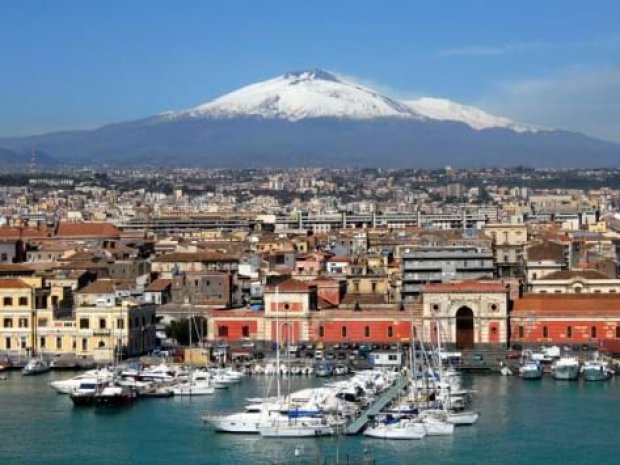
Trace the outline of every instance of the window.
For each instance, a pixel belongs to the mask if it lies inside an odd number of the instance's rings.
[[[566,333],[567,337],[567,338],[571,338],[573,337],[572,326],[568,326],[567,329]]]
[[[218,326],[218,337],[225,338],[229,337],[228,336],[228,326],[222,325],[223,326]]]
[[[497,304],[493,303],[495,304],[491,304],[490,307],[490,309],[493,311],[497,311],[498,307]]]
[[[524,336],[524,327],[522,326],[518,326],[518,336],[519,338],[523,338]]]
[[[547,338],[549,337],[548,334],[548,328],[547,326],[543,326],[542,330],[543,336],[543,338]]]
[[[12,328],[13,326],[13,322],[12,318],[4,318],[3,323],[3,327],[6,328]]]
[[[43,335],[41,338],[40,336],[40,343],[39,345],[41,349],[47,348],[46,347],[46,339]]]
[[[8,257],[7,253],[2,253],[1,256],[0,261],[4,262],[8,261]]]
[[[413,337],[416,338],[417,338],[417,329],[414,325],[412,328]]]
[[[47,327],[48,323],[48,322],[47,318],[39,318],[38,321],[38,327]]]
[[[616,326],[616,338],[620,338],[620,326]]]
[[[100,348],[104,348],[105,346],[105,341],[101,340],[100,342],[99,340],[98,347]]]
[[[82,338],[82,342],[81,347],[82,345],[82,351],[86,351],[88,347],[88,339],[86,338]]]
[[[56,349],[58,350],[62,349],[62,337],[56,337]]]
[[[592,326],[591,329],[591,336],[592,338],[596,338],[597,336],[597,330],[596,326]]]
[[[122,318],[118,318],[117,321],[117,329],[123,330],[124,328],[124,320]]]
[[[18,327],[21,328],[28,328],[28,319],[26,318],[19,318],[18,323]]]
[[[82,329],[88,329],[89,327],[89,319],[87,318],[81,318],[79,324],[79,328]]]
[[[365,326],[364,331],[364,337],[369,338],[370,336],[370,328],[369,326]]]
[[[373,293],[375,293],[377,289],[377,284],[376,282],[372,282],[371,285],[371,289]]]
[[[28,306],[28,298],[26,297],[19,297],[18,305],[22,307],[27,306]]]
[[[58,307],[58,304],[59,300],[58,296],[52,296],[51,301],[53,307]]]
[[[324,332],[325,334],[324,328],[325,327],[321,325],[320,327],[319,325],[319,337],[322,338],[324,337]]]
[[[574,291],[576,294],[580,294],[582,292],[582,288],[580,287],[576,287],[574,290]]]
[[[4,297],[3,300],[3,305],[6,306],[11,306],[13,305],[13,301],[12,297]]]
[[[6,337],[5,340],[5,349],[10,350],[11,348],[11,339],[10,337]]]
[[[249,326],[246,325],[242,327],[242,337],[246,338],[250,337],[250,330]]]
[[[388,326],[387,331],[387,337],[389,338],[393,337],[393,328],[392,326]]]
[[[104,318],[100,318],[99,321],[99,328],[102,329],[106,329],[106,319]]]
[[[347,328],[346,326],[342,326],[341,330],[341,334],[343,338],[346,338],[347,336]]]

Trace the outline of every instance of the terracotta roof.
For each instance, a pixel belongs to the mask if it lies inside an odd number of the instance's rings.
[[[526,249],[527,261],[555,261],[560,262],[564,261],[564,249],[562,245],[551,242],[547,242],[531,246]]]
[[[590,279],[596,280],[601,279],[609,279],[607,275],[597,270],[591,269],[585,270],[561,270],[553,272],[545,276],[537,279],[539,281],[554,280],[565,280],[577,278]]]
[[[154,259],[153,262],[169,263],[176,262],[203,262],[226,261],[232,262],[239,261],[239,256],[232,254],[223,254],[215,252],[173,252],[173,253],[162,255]]]
[[[34,270],[23,264],[18,264],[4,263],[0,265],[0,273],[16,273],[33,274]]]
[[[166,279],[161,278],[157,279],[151,283],[149,285],[145,290],[147,292],[159,292],[163,291],[171,285],[172,281],[171,279]]]
[[[25,228],[6,226],[2,226],[0,229],[0,238],[5,239],[15,239],[15,240],[20,238],[24,239],[29,238],[47,238],[51,233],[46,229],[42,229],[23,227]]]
[[[122,280],[104,279],[100,279],[91,283],[82,289],[78,291],[78,293],[85,294],[93,294],[112,293],[118,290],[126,290],[131,289],[134,285],[134,280]]]
[[[19,279],[9,278],[2,278],[0,281],[0,289],[29,289],[32,287],[23,281]]]
[[[55,236],[64,237],[118,237],[121,235],[117,227],[109,223],[60,223]]]
[[[508,288],[506,284],[500,283],[483,282],[474,280],[470,281],[461,281],[445,283],[430,284],[423,286],[423,293],[435,293],[458,292],[489,293],[507,292]]]
[[[524,317],[529,316],[534,312],[538,315],[562,315],[569,314],[573,316],[598,314],[600,315],[611,312],[620,315],[620,294],[527,294],[515,302],[511,315],[515,317]]]
[[[349,262],[351,261],[351,257],[343,256],[333,256],[326,261],[329,262]]]
[[[266,287],[265,292],[276,292],[277,287],[278,292],[285,293],[308,292],[310,287],[316,287],[307,281],[303,281],[294,279],[289,279],[283,282],[282,282],[277,285],[270,285]]]

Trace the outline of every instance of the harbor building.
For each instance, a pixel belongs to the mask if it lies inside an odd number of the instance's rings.
[[[464,281],[460,282],[426,285],[423,289],[423,310],[424,340],[435,342],[440,335],[442,343],[461,349],[471,349],[479,345],[505,347],[509,339],[508,322],[509,286],[500,282]]]
[[[515,302],[511,315],[511,342],[528,345],[553,344],[562,344],[566,345],[579,344],[598,345],[602,340],[611,339],[620,339],[620,295],[616,294],[529,294]]]

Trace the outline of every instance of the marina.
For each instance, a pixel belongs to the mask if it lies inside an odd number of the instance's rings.
[[[23,378],[19,372],[11,371],[0,385],[0,400],[5,412],[0,418],[0,455],[10,463],[44,463],[67,464],[82,461],[104,465],[138,459],[142,463],[163,464],[175,457],[188,463],[216,464],[233,457],[248,464],[287,463],[313,463],[317,457],[341,455],[357,456],[365,449],[369,450],[377,463],[400,465],[414,460],[418,463],[474,464],[483,463],[526,464],[534,460],[550,464],[592,463],[606,464],[616,463],[616,444],[620,437],[615,420],[620,411],[616,401],[620,392],[620,386],[614,377],[606,383],[558,382],[545,375],[540,382],[525,382],[517,377],[473,375],[463,377],[463,386],[476,392],[475,406],[481,417],[474,427],[460,428],[454,435],[429,437],[421,441],[383,441],[361,435],[302,439],[277,439],[265,441],[258,436],[220,434],[200,420],[203,415],[233,412],[242,408],[248,398],[261,396],[273,379],[265,376],[248,377],[213,396],[143,399],[123,409],[74,408],[68,396],[57,394],[48,384],[53,381],[66,378],[68,373],[54,372]],[[299,376],[290,378],[292,391],[323,386],[325,378]],[[301,457],[294,457],[295,447],[302,448]],[[588,428],[575,428],[576,419]],[[46,441],[32,440],[46,434]],[[517,452],[514,444],[523,445]]]

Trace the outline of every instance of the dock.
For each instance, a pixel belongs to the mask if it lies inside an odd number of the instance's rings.
[[[393,400],[399,395],[402,389],[408,384],[409,380],[408,376],[400,376],[394,384],[380,395],[375,400],[360,416],[347,425],[345,430],[345,434],[350,435],[354,435],[359,434],[364,427],[370,420],[372,416],[376,415],[388,405]]]

